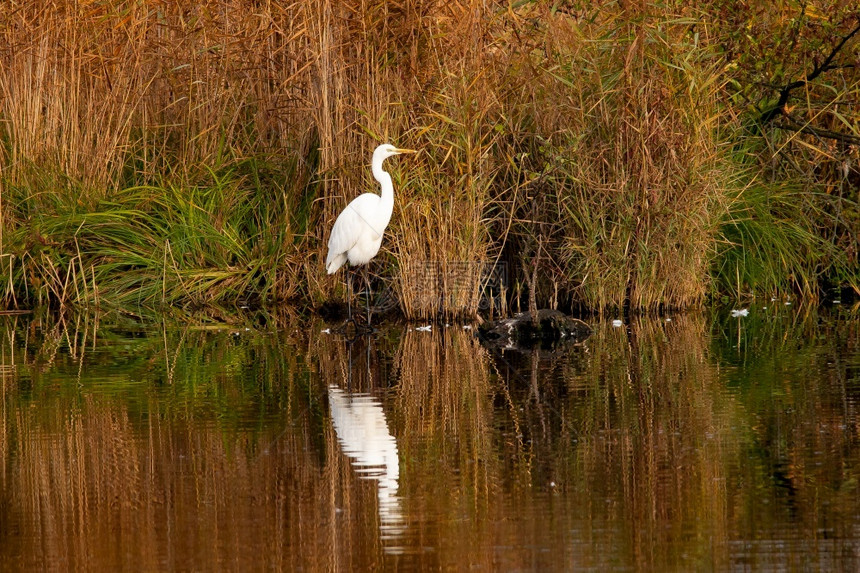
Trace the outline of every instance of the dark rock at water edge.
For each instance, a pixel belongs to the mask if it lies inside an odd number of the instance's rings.
[[[536,311],[536,316],[529,312],[523,312],[509,318],[483,323],[479,328],[479,334],[486,343],[501,346],[529,348],[539,346],[546,348],[554,346],[562,342],[579,342],[591,335],[592,331],[591,327],[583,321],[568,316],[557,310],[544,309]]]

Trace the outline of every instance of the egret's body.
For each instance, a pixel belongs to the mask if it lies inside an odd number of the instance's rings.
[[[365,193],[356,198],[340,213],[333,227],[329,241],[326,265],[328,274],[333,274],[347,261],[353,266],[367,264],[378,252],[381,246],[383,234],[390,220],[393,210],[393,186],[389,183],[387,192],[384,184],[382,196],[372,193]]]
[[[329,238],[326,264],[327,274],[333,274],[347,261],[353,266],[365,265],[377,254],[381,246],[384,232],[390,221],[393,212],[394,200],[393,182],[389,174],[382,169],[382,163],[386,158],[403,153],[414,153],[413,150],[397,148],[389,144],[382,144],[374,150],[372,161],[372,172],[374,177],[380,184],[382,194],[365,193],[352,200],[336,219]]]

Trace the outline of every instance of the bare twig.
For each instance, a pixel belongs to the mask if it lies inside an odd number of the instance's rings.
[[[860,136],[835,131],[814,127],[806,123],[799,122],[788,114],[783,113],[782,115],[788,123],[775,123],[774,126],[779,129],[809,134],[819,138],[829,139],[850,145],[860,145]]]
[[[803,79],[791,82],[780,89],[779,98],[774,106],[763,112],[759,119],[760,124],[764,125],[774,120],[777,116],[785,115],[784,109],[791,96],[791,92],[796,89],[804,86],[818,77],[824,72],[845,67],[847,65],[834,63],[834,59],[843,48],[847,42],[860,32],[860,18],[854,29],[845,36],[840,41],[820,64],[815,64],[812,71]]]

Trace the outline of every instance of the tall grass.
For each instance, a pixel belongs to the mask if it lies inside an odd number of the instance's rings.
[[[714,293],[727,294],[734,298],[745,299],[757,296],[782,296],[796,295],[809,300],[816,300],[823,286],[851,286],[858,290],[858,241],[851,231],[856,227],[857,203],[851,198],[850,183],[841,173],[835,181],[820,170],[830,162],[822,149],[781,137],[765,143],[769,145],[795,146],[801,148],[789,162],[776,161],[764,172],[757,170],[750,159],[760,156],[748,144],[738,146],[738,152],[746,155],[737,164],[746,164],[744,184],[733,192],[720,227],[712,272]],[[798,171],[804,171],[803,177],[798,177]]]
[[[309,67],[303,52],[293,15],[277,8],[261,13],[249,13],[241,2],[210,2],[183,8],[176,5],[97,3],[84,6],[33,1],[18,8],[4,4],[4,49],[0,69],[0,110],[6,131],[2,148],[3,250],[11,276],[4,283],[6,299],[21,303],[148,305],[171,304],[194,305],[245,300],[282,300],[295,294],[299,275],[294,258],[299,244],[294,236],[307,230],[316,153],[310,151],[311,127],[290,77]]]
[[[47,272],[47,279],[30,280],[34,298],[43,303],[51,302],[150,308],[167,305],[199,307],[209,304],[253,304],[262,299],[285,300],[296,294],[297,261],[289,253],[297,222],[291,218],[297,207],[278,184],[278,179],[266,174],[273,166],[243,164],[219,173],[209,172],[203,185],[183,185],[178,182],[128,188],[114,195],[112,202],[102,201],[92,211],[83,213],[67,212],[38,218],[18,231],[39,235],[40,243],[21,236],[21,242],[32,241],[19,262],[22,271],[34,277]],[[299,176],[294,165],[277,164],[277,170]]]
[[[547,37],[554,39],[549,59],[533,63],[539,75],[527,88],[534,103],[526,118],[536,123],[536,132],[521,162],[516,244],[534,270],[522,278],[544,300],[559,287],[571,302],[595,309],[629,306],[635,309],[695,306],[703,301],[713,234],[724,207],[726,185],[720,131],[725,120],[718,95],[721,87],[719,60],[705,44],[705,39],[690,32],[696,21],[670,17],[648,5],[635,14],[622,12],[580,24],[561,18],[549,19]]]
[[[825,267],[821,257],[841,259],[837,247],[816,234],[810,220],[796,216],[806,202],[803,193],[785,184],[759,184],[748,186],[732,205],[721,228],[720,239],[721,252],[714,273],[724,290],[737,299],[746,299],[758,293],[774,296],[782,296],[795,292],[806,297],[817,297],[817,279]]]
[[[409,191],[393,229],[395,252],[399,263],[395,279],[401,305],[407,316],[424,318],[445,315],[476,315],[480,303],[484,277],[499,246],[490,235],[493,221],[499,218],[491,209],[495,202],[493,187],[499,167],[489,155],[498,143],[492,128],[492,105],[483,99],[493,95],[474,92],[474,84],[479,78],[465,77],[449,82],[448,91],[432,94],[436,101],[424,108],[421,130],[427,145],[418,165],[405,165],[402,171],[411,173],[402,185]]]
[[[345,294],[342,276],[327,277],[322,266],[328,230],[338,213],[355,195],[375,188],[366,165],[372,148],[384,141],[423,149],[419,156],[388,161],[395,179],[396,213],[375,269],[389,278],[407,317],[474,316],[480,307],[487,273],[498,266],[508,270],[506,294],[532,306],[651,309],[700,305],[710,293],[772,289],[775,282],[809,295],[822,277],[857,285],[850,230],[857,207],[846,191],[831,200],[807,202],[792,224],[810,234],[809,254],[772,267],[773,280],[756,280],[753,265],[739,271],[737,252],[760,247],[760,260],[777,260],[768,244],[786,245],[799,235],[779,239],[777,226],[759,227],[759,239],[741,229],[754,181],[801,177],[780,164],[750,161],[734,151],[744,145],[738,108],[726,95],[730,76],[707,14],[660,4],[582,6],[575,9],[546,2],[504,3],[412,0],[384,3],[320,1],[289,4],[210,0],[189,5],[109,1],[86,3],[31,1],[0,5],[0,288],[6,306],[87,304],[191,307],[248,302],[272,303],[295,297],[313,305]],[[809,141],[796,135],[756,150],[760,157],[784,157]],[[833,178],[811,179],[807,169],[803,193],[819,193]],[[726,280],[730,269],[748,280],[742,288]],[[815,266],[808,263],[830,245],[838,245]],[[776,211],[763,211],[757,221],[779,218]]]

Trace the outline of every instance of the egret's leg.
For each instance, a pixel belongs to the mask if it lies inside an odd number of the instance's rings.
[[[371,321],[370,298],[370,289],[369,278],[366,265],[362,270],[364,276],[366,287],[366,294],[367,316],[367,327],[370,328],[371,326]]]
[[[349,268],[347,268],[346,271],[347,276],[348,290],[346,294],[348,305],[348,322],[352,320],[351,307],[352,285],[352,270]]]

